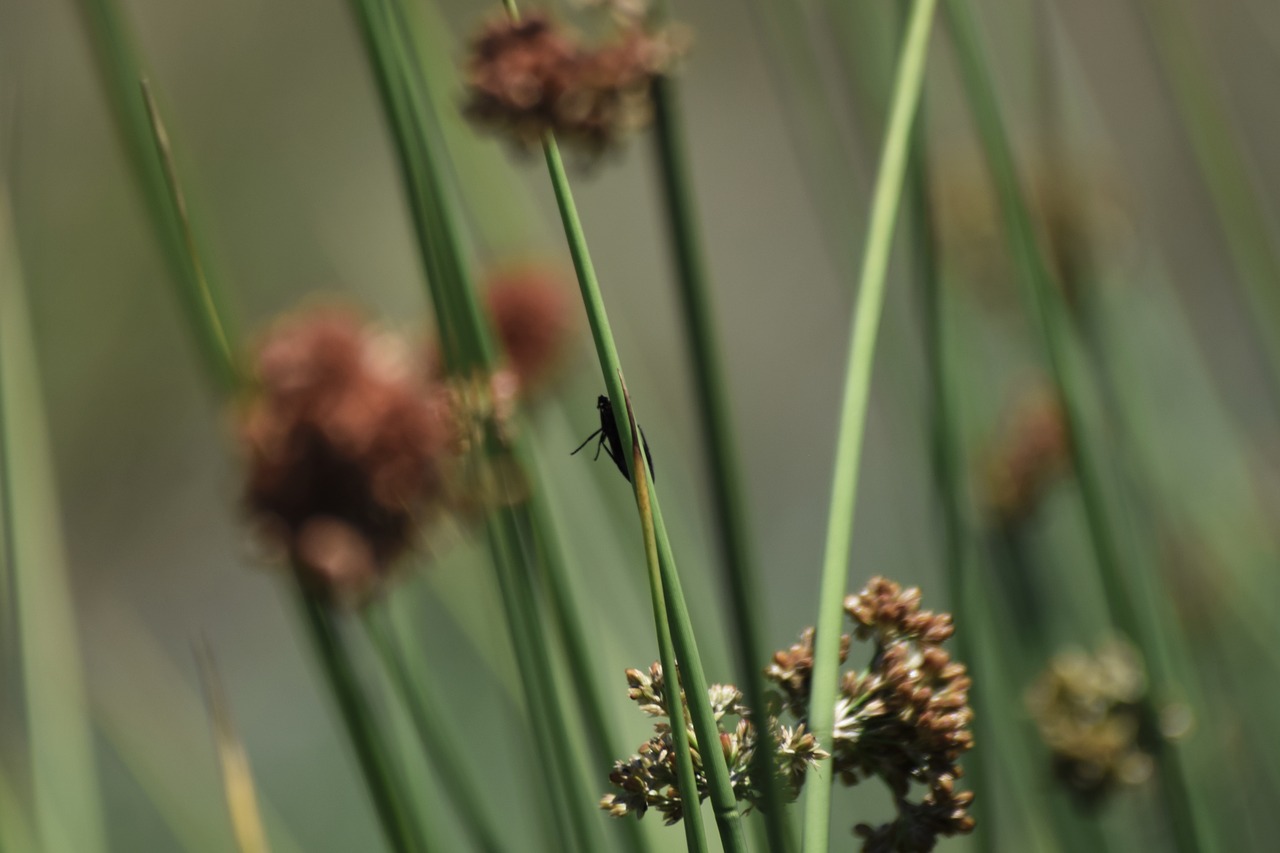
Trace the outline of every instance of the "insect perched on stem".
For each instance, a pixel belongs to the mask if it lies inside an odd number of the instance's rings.
[[[594,432],[570,454],[574,456],[598,436],[599,440],[594,460],[598,460],[601,449],[605,451],[625,478],[630,482],[631,478],[616,420],[610,400],[607,396],[601,395],[598,399],[597,406],[600,416],[600,428]],[[645,454],[648,461],[651,478],[655,480],[652,458],[642,427],[639,431]]]

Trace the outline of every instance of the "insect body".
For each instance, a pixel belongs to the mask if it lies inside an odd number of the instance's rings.
[[[575,455],[594,439],[599,437],[595,459],[598,459],[601,450],[605,451],[625,478],[630,481],[631,477],[618,427],[610,400],[607,396],[601,395],[598,399],[597,406],[600,416],[600,427],[570,454]],[[643,430],[639,430],[645,454],[649,461],[650,477],[655,479],[651,454]]]

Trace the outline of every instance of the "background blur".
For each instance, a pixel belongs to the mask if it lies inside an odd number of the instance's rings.
[[[0,0],[0,112],[9,188],[35,339],[114,850],[230,849],[191,642],[204,635],[213,648],[270,817],[303,851],[367,850],[377,834],[345,742],[321,690],[277,575],[257,558],[238,514],[239,471],[226,412],[205,385],[105,105],[74,3]],[[1280,479],[1280,407],[1206,191],[1133,4],[1094,0],[1058,4],[989,0],[979,4],[1008,117],[1029,174],[1053,160],[1044,140],[1059,144],[1105,238],[1095,243],[1099,328],[1122,399],[1106,416],[1126,438],[1126,460],[1160,496],[1159,554],[1192,573],[1183,600],[1192,633],[1241,616],[1223,602],[1244,591],[1274,602]],[[851,72],[884,62],[894,43],[851,63],[837,52],[825,6],[813,4],[809,32],[844,169],[825,172],[793,78],[761,28],[738,4],[686,0],[675,5],[696,39],[681,71],[689,142],[755,530],[769,589],[769,644],[782,648],[813,618],[854,279],[879,134],[878,108]],[[138,33],[212,270],[226,283],[245,333],[308,300],[337,296],[398,328],[426,334],[428,310],[384,122],[353,23],[343,2],[131,2],[123,4]],[[712,680],[729,679],[700,453],[647,136],[573,176],[584,223],[654,458]],[[930,63],[928,134],[949,253],[946,268],[967,452],[976,475],[1013,402],[1042,383],[1035,341],[1024,320],[941,26]],[[567,452],[595,428],[599,372],[584,337],[575,369],[533,419],[613,692],[615,714],[638,745],[650,724],[626,702],[623,670],[657,656],[630,496],[621,479]],[[899,254],[878,356],[850,586],[878,573],[925,587],[925,606],[945,607],[929,472],[919,323]],[[493,763],[521,742],[507,699],[514,681],[486,561],[463,531],[445,524],[430,532],[418,618],[430,677],[472,736],[477,763]],[[1263,199],[1280,192],[1280,9],[1265,0],[1197,1],[1191,12]],[[463,192],[485,219],[475,229],[477,266],[537,258],[571,271],[540,156],[521,157],[458,124],[450,130]],[[1054,574],[1089,556],[1076,502],[1064,484],[1037,518],[1033,535]],[[447,70],[463,55],[462,37],[497,6],[454,0],[426,13],[441,43],[432,60]],[[538,820],[518,791],[531,782],[515,753],[509,778],[486,777],[518,826]],[[23,766],[22,704],[0,698],[0,755]],[[1275,686],[1257,682],[1224,704],[1267,700]],[[455,79],[435,75],[447,103],[462,101]],[[1062,640],[1093,644],[1086,626],[1063,627]],[[867,27],[887,27],[884,10],[859,11]],[[4,677],[18,678],[10,649]],[[1197,665],[1215,665],[1208,643]]]

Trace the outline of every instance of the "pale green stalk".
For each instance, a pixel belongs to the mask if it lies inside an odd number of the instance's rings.
[[[0,767],[0,853],[23,853],[40,849],[35,840],[35,835],[21,806],[18,792],[4,769]]]
[[[861,449],[868,405],[876,338],[883,306],[888,265],[910,147],[912,127],[923,86],[936,0],[915,0],[900,54],[881,162],[876,181],[849,350],[837,448],[814,644],[814,663],[809,710],[809,728],[823,748],[830,750],[838,679],[840,637],[859,476]],[[831,777],[815,779],[807,788],[803,844],[804,853],[827,853],[830,833]],[[814,775],[830,771],[830,758],[819,763]]]
[[[42,397],[36,351],[6,187],[0,181],[0,507],[7,573],[14,587],[12,614],[16,621],[37,834],[45,850],[106,853],[106,834],[68,563],[65,552],[54,464]]]

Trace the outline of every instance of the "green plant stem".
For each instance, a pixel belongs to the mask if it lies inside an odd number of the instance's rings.
[[[678,667],[669,622],[654,521],[649,494],[648,460],[644,455],[641,441],[632,445],[633,483],[644,543],[655,628],[664,678],[666,704],[676,759],[676,768],[684,806],[683,821],[688,850],[705,853],[707,846],[701,815],[700,798],[688,736],[681,690],[682,674]],[[633,432],[638,431],[629,395],[623,382],[629,425]]]
[[[34,826],[43,850],[100,853],[108,846],[71,582],[65,549],[53,456],[40,385],[39,368],[19,253],[4,176],[0,176],[0,537],[5,568],[0,580],[12,584],[11,612],[0,612],[0,621],[12,621],[21,673],[21,692],[26,718],[25,739],[34,804]]]
[[[170,271],[172,284],[207,374],[218,393],[229,395],[237,388],[238,378],[233,345],[237,335],[229,325],[225,294],[205,276],[196,253],[196,244],[167,137],[151,97],[139,98],[138,87],[145,75],[126,24],[114,0],[79,0],[81,19],[89,37],[116,128],[142,195],[147,213]]]
[[[675,81],[665,74],[654,82],[655,138],[667,216],[668,236],[674,250],[686,343],[692,353],[698,412],[705,458],[709,469],[715,527],[723,559],[723,584],[728,593],[736,639],[738,668],[749,707],[762,713],[767,704],[762,662],[769,659],[764,642],[760,574],[748,536],[748,514],[737,463],[738,453],[725,380],[710,307],[708,277],[685,148],[683,127]],[[763,792],[762,808],[770,850],[784,853],[792,848],[783,799],[773,767],[774,740],[767,724],[757,728],[758,743],[751,772]]]
[[[432,763],[441,784],[476,849],[492,853],[499,853],[504,849],[495,822],[484,807],[486,799],[472,777],[470,766],[462,751],[465,740],[446,726],[447,716],[426,687],[410,668],[384,604],[376,603],[363,610],[362,620],[367,633],[388,677],[399,695],[422,747]]]
[[[1250,173],[1235,124],[1225,109],[1221,92],[1216,90],[1213,73],[1185,2],[1178,0],[1136,0],[1191,147],[1194,159],[1207,188],[1238,280],[1249,308],[1248,314],[1261,341],[1276,391],[1280,391],[1280,249],[1255,179]]]
[[[537,550],[537,564],[542,570],[539,579],[546,590],[564,651],[569,675],[576,689],[581,713],[595,766],[607,773],[617,756],[625,755],[606,710],[592,650],[597,646],[589,637],[582,620],[581,609],[575,602],[567,555],[556,523],[550,511],[551,501],[542,472],[526,438],[517,438],[514,449],[521,468],[527,473],[530,485],[529,501],[515,509],[528,525]],[[625,821],[621,827],[623,843],[631,853],[647,853],[651,847],[638,821]]]
[[[940,512],[947,592],[959,627],[953,640],[958,659],[972,670],[975,686],[1002,675],[996,671],[984,672],[979,662],[972,636],[980,621],[976,610],[977,590],[973,580],[963,510],[963,472],[959,461],[957,412],[947,360],[948,346],[946,315],[938,258],[937,230],[930,209],[930,177],[923,117],[925,106],[920,105],[921,116],[913,133],[906,177],[907,221],[913,258],[912,269],[920,304],[928,392],[930,454],[935,497]],[[981,744],[964,757],[965,779],[976,796],[971,810],[975,816],[974,846],[983,853],[995,853],[994,815],[986,751]],[[983,699],[991,693],[983,688],[970,691],[976,719],[983,718]]]
[[[559,150],[554,138],[549,133],[544,140],[545,157],[608,393],[615,412],[625,411],[625,401],[620,378],[620,363],[595,272]],[[655,489],[650,498],[659,547],[660,562],[671,630],[696,736],[700,744],[713,744],[719,742],[719,730],[709,705],[706,680],[666,532]],[[714,748],[701,749],[713,809],[724,848],[729,853],[738,853],[747,849],[740,811],[737,805],[723,752]],[[618,419],[619,432],[623,442],[622,452],[631,454],[635,438],[628,422]],[[508,10],[514,14],[512,3],[508,0]]]
[[[876,339],[884,298],[888,264],[910,146],[911,130],[922,89],[936,0],[914,0],[900,55],[885,140],[873,197],[846,372],[814,643],[814,662],[809,722],[811,731],[822,747],[830,749],[838,683],[839,647],[859,473],[862,439],[866,420]],[[831,779],[815,779],[809,788],[805,803],[803,850],[807,853],[825,853],[829,845],[830,825]],[[817,772],[830,768],[830,758],[820,763]]]
[[[1084,423],[1081,386],[1069,350],[1069,328],[1062,299],[1039,247],[1030,216],[1020,188],[1012,154],[1000,114],[993,81],[983,53],[972,11],[966,0],[947,0],[946,8],[963,82],[996,186],[1011,248],[1025,287],[1027,299],[1040,330],[1046,356],[1063,409],[1082,502],[1100,576],[1113,624],[1137,645],[1153,675],[1157,691],[1169,688],[1173,670],[1168,654],[1169,642],[1154,602],[1147,595],[1136,596],[1123,575],[1105,501],[1100,457]],[[1175,841],[1181,853],[1217,849],[1208,828],[1202,800],[1192,794],[1177,746],[1164,746],[1158,761]],[[1155,707],[1147,700],[1143,708],[1147,724],[1158,726]]]
[[[219,290],[205,272],[196,249],[198,242],[189,218],[167,135],[155,103],[144,85],[142,98],[138,96],[139,64],[114,3],[97,0],[85,0],[82,8],[99,57],[114,112],[158,234],[173,267],[192,336],[201,344],[206,372],[215,389],[229,396],[237,391],[241,379],[234,360],[235,340]],[[340,633],[335,631],[322,605],[300,588],[296,593],[320,662],[355,749],[386,838],[396,851],[425,850],[420,831],[414,824],[404,804],[397,801],[397,790],[386,748],[358,682]]]
[[[540,636],[543,627],[535,621],[532,607],[523,606],[537,601],[530,579],[513,550],[522,547],[511,514],[504,511],[487,521],[486,527],[497,573],[505,613],[525,693],[531,707],[536,751],[544,772],[560,783],[550,786],[558,811],[559,834],[572,849],[587,852],[600,849],[596,822],[580,806],[591,799],[579,784],[568,739],[569,723],[555,695],[556,687],[545,644]]]
[[[406,13],[400,3],[381,0],[353,0],[353,5],[377,79],[396,147],[449,372],[457,376],[488,376],[496,366],[496,352],[472,285],[462,249],[460,218],[453,207],[443,168],[444,146],[434,119],[427,86],[420,76],[422,63],[409,36]],[[540,687],[555,684],[539,602],[531,577],[539,567],[558,607],[568,602],[563,556],[553,529],[542,529],[549,516],[523,505],[501,508],[489,536],[509,624],[525,638],[513,637],[519,654],[527,643],[530,667],[520,668],[531,710],[543,736],[534,740],[544,766],[564,765],[556,776],[562,810],[567,810],[560,828],[570,831],[584,849],[593,849],[598,822],[588,809],[591,798],[573,760],[566,714],[559,691]],[[574,613],[570,619],[562,609],[560,624],[585,717],[591,721],[588,730],[607,731],[607,719],[588,695],[595,686],[591,666],[583,664],[587,646],[574,647],[584,634]],[[534,529],[536,542],[542,547],[542,561],[521,540],[521,530]],[[631,848],[640,849],[638,829],[627,831]],[[488,451],[507,453],[490,435]],[[604,752],[597,736],[597,752]],[[528,457],[516,448],[517,458]]]
[[[785,111],[784,126],[795,149],[805,188],[817,212],[822,239],[831,262],[837,272],[854,271],[856,264],[856,249],[848,235],[862,231],[861,213],[853,200],[860,196],[862,176],[852,163],[847,137],[836,117],[837,111],[824,83],[822,69],[806,31],[806,18],[803,5],[781,0],[752,0],[746,4],[759,39],[763,42],[770,72],[774,79],[775,96]],[[844,6],[860,5],[838,0]]]
[[[365,783],[379,818],[386,841],[395,852],[424,851],[428,848],[420,832],[399,793],[406,790],[392,761],[391,753],[360,685],[355,667],[329,608],[313,595],[298,589],[296,595],[301,617],[352,742]]]

